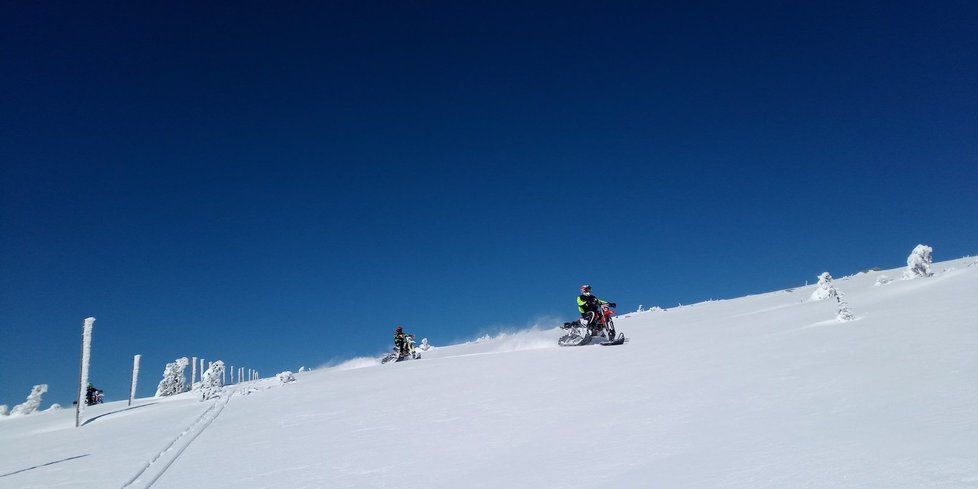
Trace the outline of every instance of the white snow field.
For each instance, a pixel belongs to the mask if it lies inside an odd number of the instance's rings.
[[[834,279],[857,319],[839,323],[835,300],[809,302],[814,286],[652,312],[621,315],[615,323],[630,339],[623,346],[557,348],[558,329],[538,330],[429,350],[422,360],[379,366],[375,360],[355,360],[339,366],[296,374],[297,381],[283,386],[274,378],[225,388],[222,400],[199,402],[186,394],[163,400],[141,399],[128,411],[124,402],[89,408],[87,425],[75,430],[72,409],[0,420],[0,487],[7,488],[402,488],[974,488],[978,487],[978,263],[970,258],[934,264],[932,277],[900,281],[901,269]],[[874,285],[882,274],[897,279],[884,285]]]

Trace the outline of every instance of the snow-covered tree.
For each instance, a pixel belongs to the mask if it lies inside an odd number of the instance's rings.
[[[42,395],[48,391],[48,384],[40,384],[34,386],[31,392],[24,403],[15,406],[11,409],[10,414],[12,416],[26,415],[31,414],[37,411],[42,401]]]
[[[278,379],[281,383],[286,384],[292,382],[296,380],[292,372],[290,371],[284,371],[276,375]]]
[[[9,407],[5,404],[1,405],[0,406],[0,416],[5,416],[9,415]]]
[[[837,319],[841,322],[851,321],[855,319],[855,315],[850,311],[848,303],[843,292],[836,290],[836,297],[838,306]]]
[[[220,393],[223,386],[224,370],[224,366],[223,362],[219,360],[211,363],[209,368],[202,374],[199,386],[202,400],[206,400],[220,397]]]
[[[181,393],[186,390],[184,371],[190,362],[187,357],[177,358],[174,362],[167,364],[164,370],[163,378],[159,384],[155,397],[160,397],[173,395]]]
[[[932,275],[930,268],[932,261],[932,255],[933,249],[928,245],[918,244],[907,258],[907,269],[903,275],[904,279],[914,279],[920,277],[928,277]]]
[[[833,284],[831,275],[827,272],[824,272],[818,276],[818,282],[817,287],[810,297],[810,301],[820,301],[837,296],[837,292]]]
[[[422,339],[419,347],[422,351],[426,351],[430,349],[430,345],[427,338],[426,337]]]
[[[307,371],[306,367],[302,366],[300,366],[300,368],[298,370],[299,373]]]

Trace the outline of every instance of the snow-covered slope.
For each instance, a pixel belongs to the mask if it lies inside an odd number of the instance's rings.
[[[861,274],[835,281],[858,320],[837,323],[835,301],[808,302],[815,286],[619,317],[615,323],[631,340],[621,347],[557,348],[557,329],[538,330],[429,350],[423,360],[382,366],[365,359],[297,375],[298,381],[284,386],[272,379],[226,388],[231,396],[215,402],[199,402],[186,395],[167,400],[141,399],[132,410],[117,402],[88,409],[89,424],[75,430],[71,410],[0,421],[0,487],[311,488],[422,487],[426,488],[811,487],[977,487],[978,478],[978,263],[970,258],[935,264],[936,276],[903,282],[899,270]],[[880,286],[873,285],[882,273],[899,280]]]

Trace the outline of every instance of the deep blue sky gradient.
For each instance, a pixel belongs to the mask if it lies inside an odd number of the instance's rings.
[[[144,354],[140,395],[152,395],[166,361],[192,354],[273,372],[384,351],[397,323],[440,345],[545,319],[547,326],[574,316],[577,285],[586,281],[623,310],[739,296],[802,284],[825,269],[839,276],[874,266],[897,267],[917,242],[933,244],[937,260],[978,252],[978,7],[970,2],[779,5],[594,4],[361,2],[116,5],[75,7],[46,2],[3,6],[0,57],[0,403],[20,403],[34,383],[50,383],[49,402],[70,403],[76,381],[81,318],[97,316],[92,378],[113,399],[125,398],[132,353]]]

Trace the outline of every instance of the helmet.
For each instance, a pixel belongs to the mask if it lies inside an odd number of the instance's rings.
[[[403,330],[401,326],[397,326],[396,328],[396,332],[399,333],[401,333]]]
[[[580,286],[580,290],[582,294],[589,294],[591,291],[591,286],[588,284],[584,284]]]

